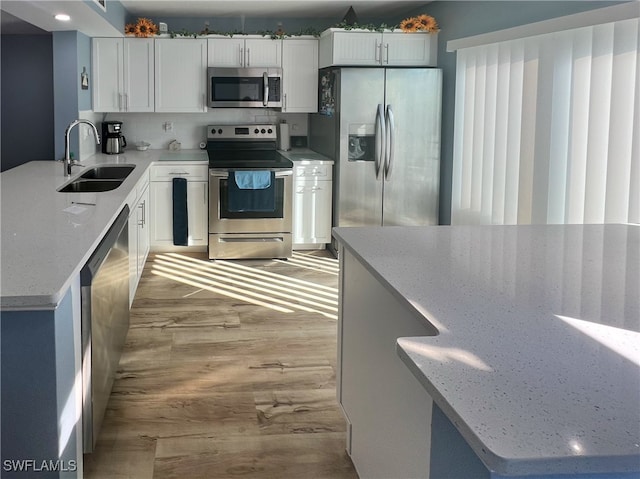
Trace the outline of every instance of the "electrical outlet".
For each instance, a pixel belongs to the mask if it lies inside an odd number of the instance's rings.
[[[295,123],[291,125],[291,130],[294,131],[298,131],[299,128],[298,124]]]
[[[173,122],[165,122],[163,125],[164,132],[165,131],[172,131],[173,129]]]

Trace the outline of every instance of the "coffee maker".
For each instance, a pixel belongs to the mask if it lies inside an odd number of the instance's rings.
[[[123,152],[125,146],[127,146],[126,139],[121,133],[122,122],[118,121],[106,121],[102,123],[102,152],[108,154],[119,154]]]

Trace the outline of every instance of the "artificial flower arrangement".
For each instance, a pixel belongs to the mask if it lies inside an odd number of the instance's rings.
[[[402,31],[407,32],[438,32],[439,28],[437,23],[435,19],[431,16],[426,14],[422,14],[417,16],[404,19],[399,26]]]
[[[150,20],[146,18],[138,18],[137,23],[133,24],[127,24],[125,27],[125,34],[129,35],[133,35],[137,37],[148,37],[156,35],[158,32],[158,27]]]

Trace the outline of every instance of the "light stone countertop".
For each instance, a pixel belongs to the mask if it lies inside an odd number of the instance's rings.
[[[286,151],[278,150],[279,153],[294,162],[294,165],[304,165],[313,163],[320,164],[326,164],[330,165],[334,164],[334,161],[323,155],[307,148],[296,148]]]
[[[604,473],[638,477],[640,466],[640,225],[556,225],[552,226],[462,226],[358,228],[335,228],[334,234],[397,299],[439,329],[438,336],[397,339],[398,354],[490,471],[505,475]]]
[[[64,177],[62,163],[55,161],[33,161],[0,173],[1,198],[0,289],[2,310],[29,310],[54,309],[58,303],[125,205],[128,196],[147,170],[154,162],[207,160],[206,151],[190,150],[171,152],[164,150],[132,151],[117,155],[97,154],[82,162],[85,167],[74,166],[71,177]],[[135,164],[136,168],[116,190],[98,193],[63,193],[56,191],[64,184],[79,176],[89,167],[103,163]],[[95,206],[74,204],[73,202],[95,203]]]

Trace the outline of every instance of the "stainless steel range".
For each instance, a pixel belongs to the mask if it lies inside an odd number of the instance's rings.
[[[208,251],[209,259],[258,258],[281,258],[290,257],[292,253],[292,195],[293,163],[276,150],[277,135],[275,125],[262,125],[208,125],[208,136],[207,149],[209,157],[209,234]]]

